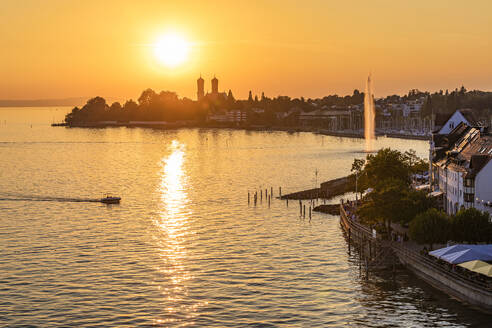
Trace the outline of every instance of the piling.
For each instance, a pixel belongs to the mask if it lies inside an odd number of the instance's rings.
[[[303,216],[305,219],[306,211],[306,205],[303,205]]]
[[[281,197],[282,196],[281,187],[279,187],[279,197]]]
[[[273,198],[273,187],[271,187],[270,194]]]
[[[302,202],[303,201],[299,200],[300,214],[302,217]]]
[[[248,206],[250,203],[250,194],[248,190]]]
[[[268,207],[270,207],[271,196],[269,194],[268,199]]]
[[[263,194],[262,190],[260,190],[260,199],[262,202],[262,198]]]
[[[349,257],[351,253],[351,230],[349,227],[348,232],[348,245]]]
[[[288,207],[288,199],[286,199],[286,207]]]
[[[309,207],[309,218],[311,221],[312,213],[312,209],[313,208]]]

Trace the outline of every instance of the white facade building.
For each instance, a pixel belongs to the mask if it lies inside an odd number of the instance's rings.
[[[482,168],[476,176],[475,181],[475,208],[480,209],[478,210],[489,212],[492,216],[492,160],[489,159],[487,164]]]

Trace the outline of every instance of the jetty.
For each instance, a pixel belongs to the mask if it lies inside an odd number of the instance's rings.
[[[340,224],[347,237],[350,251],[351,245],[355,245],[361,257],[361,263],[366,263],[366,272],[371,268],[394,268],[396,264],[401,264],[430,285],[443,292],[484,312],[492,313],[492,286],[455,271],[451,267],[443,265],[436,260],[420,253],[416,249],[409,246],[408,242],[388,240],[372,229],[358,221],[355,215],[350,212],[350,205],[342,203],[339,208],[340,212]]]
[[[280,199],[284,199],[305,200],[321,198],[324,199],[329,199],[336,196],[344,194],[348,192],[353,191],[352,185],[354,180],[352,176],[346,176],[321,183],[320,188],[315,188],[309,189],[287,194],[280,196]]]

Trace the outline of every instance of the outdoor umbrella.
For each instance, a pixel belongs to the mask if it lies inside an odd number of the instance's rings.
[[[488,266],[483,266],[475,270],[474,271],[481,274],[485,275],[489,277],[492,277],[492,265],[488,264],[486,265]]]
[[[471,271],[475,271],[476,273],[476,269],[480,268],[484,266],[489,266],[489,264],[483,261],[479,260],[475,260],[471,261],[465,262],[458,264],[458,265]]]
[[[443,257],[445,255],[456,252],[463,251],[469,249],[470,249],[470,245],[466,245],[458,244],[459,245],[455,245],[439,249],[429,252],[429,255],[439,258]]]
[[[492,254],[483,253],[478,251],[474,249],[468,249],[466,250],[460,251],[444,255],[440,258],[445,261],[452,264],[459,264],[465,262],[476,260],[488,261],[492,261]]]

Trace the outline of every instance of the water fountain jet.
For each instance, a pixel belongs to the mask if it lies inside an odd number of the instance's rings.
[[[375,128],[375,113],[374,98],[372,86],[371,75],[369,75],[366,84],[364,103],[364,126],[365,148],[365,152],[374,152]]]

